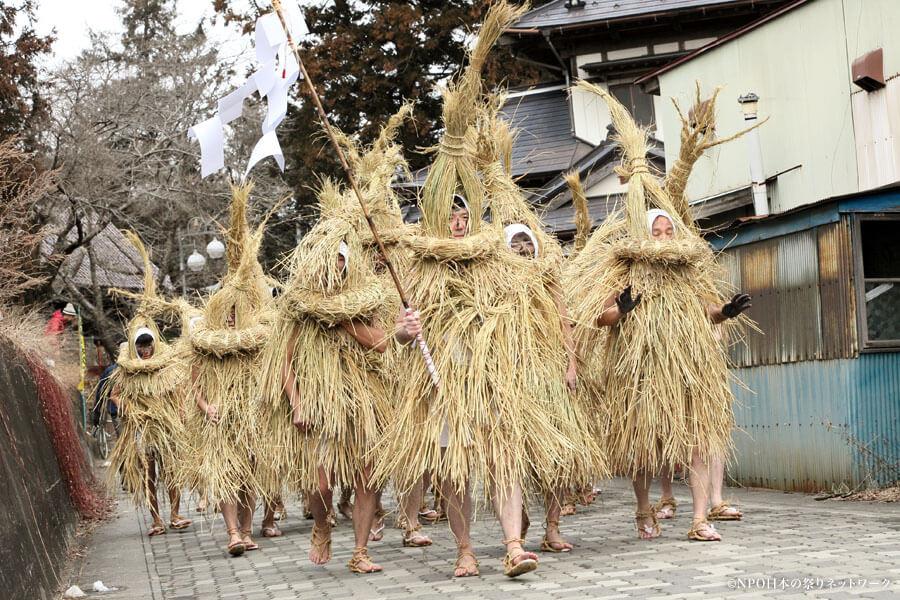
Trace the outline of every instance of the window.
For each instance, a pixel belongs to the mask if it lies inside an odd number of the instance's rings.
[[[652,96],[644,92],[637,86],[630,84],[623,84],[619,85],[609,85],[609,92],[621,103],[629,110],[636,122],[644,126],[650,126],[654,123],[653,102]]]
[[[857,310],[859,318],[861,348],[900,348],[900,216],[868,215],[858,215],[857,237],[859,254],[856,263],[862,286],[857,286]]]

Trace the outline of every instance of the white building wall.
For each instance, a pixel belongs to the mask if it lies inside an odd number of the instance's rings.
[[[760,95],[759,112],[761,118],[770,117],[760,130],[764,169],[767,177],[787,171],[770,190],[772,212],[778,212],[831,196],[857,191],[858,187],[853,121],[850,106],[851,84],[844,40],[844,22],[841,0],[815,0],[660,75],[661,97],[675,96],[686,114],[694,98],[695,81],[700,81],[702,98],[708,98],[716,86],[722,87],[717,104],[717,134],[721,137],[730,136],[744,127],[743,115],[737,97],[750,91]],[[739,139],[709,151],[696,165],[687,189],[689,200],[697,200],[747,186],[750,182],[747,141]],[[678,154],[678,134],[682,124],[670,102],[657,105],[657,119],[668,134],[669,142],[666,146],[666,164],[672,165]]]

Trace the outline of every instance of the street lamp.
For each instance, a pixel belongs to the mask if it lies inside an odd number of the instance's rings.
[[[210,258],[215,260],[223,257],[225,252],[225,248],[224,244],[215,237],[214,237],[212,241],[206,246],[206,251]]]
[[[198,251],[195,244],[192,253],[185,260],[184,243],[186,239],[212,236],[212,240],[206,245],[206,252],[210,259],[215,260],[221,259],[225,253],[225,245],[216,236],[217,231],[212,230],[184,231],[179,227],[177,234],[182,285],[182,296],[186,298],[186,271],[199,272],[203,270],[207,264],[206,257]],[[189,223],[189,229],[195,228],[199,219],[195,218]]]
[[[206,258],[195,249],[192,254],[188,257],[187,262],[187,268],[194,272],[198,272],[202,270],[206,264]]]

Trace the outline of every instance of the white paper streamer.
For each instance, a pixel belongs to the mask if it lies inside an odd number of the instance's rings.
[[[304,36],[308,35],[309,31],[302,12],[298,4],[295,0],[285,0],[282,4],[283,13],[292,39],[295,43],[299,43]]]
[[[255,38],[256,56],[260,63],[266,64],[273,61],[278,47],[287,40],[286,33],[283,28],[277,14],[273,12],[262,16],[256,21]]]
[[[257,143],[253,150],[245,172],[243,178],[245,180],[250,171],[257,162],[266,157],[273,156],[282,171],[284,170],[284,160],[283,153],[274,130],[263,135]]]
[[[220,117],[217,113],[215,116],[192,127],[188,131],[189,138],[197,138],[201,147],[201,177],[204,178],[210,174],[224,167],[224,142],[223,125]]]
[[[218,103],[218,110],[219,116],[223,124],[227,124],[241,116],[244,100],[257,90],[257,85],[255,81],[255,76],[252,75],[244,85],[220,99]]]

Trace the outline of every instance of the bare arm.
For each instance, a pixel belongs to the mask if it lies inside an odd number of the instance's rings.
[[[717,324],[724,322],[727,318],[722,311],[721,308],[713,303],[709,303],[707,306],[707,312],[712,323]]]
[[[195,402],[200,409],[212,423],[218,423],[219,417],[218,419],[217,406],[214,404],[209,404],[206,399],[200,391],[198,386],[196,385],[199,378],[199,369],[196,365],[192,367],[191,373],[192,389],[195,396]]]
[[[562,291],[557,282],[553,282],[550,286],[550,290],[552,294],[560,316],[560,321],[564,343],[568,358],[568,367],[566,377],[566,381],[567,385],[571,391],[575,391],[577,383],[577,365],[571,323],[567,314],[567,310],[562,298]]]
[[[613,294],[604,302],[603,309],[597,320],[597,327],[611,327],[617,324],[624,315],[619,310],[615,300],[617,295]]]
[[[311,428],[302,420],[300,412],[300,403],[295,373],[292,367],[294,350],[295,345],[298,332],[295,325],[288,341],[287,350],[282,367],[282,387],[285,394],[288,398],[292,411],[292,423],[302,431],[306,431]]]
[[[387,345],[387,338],[383,329],[378,325],[371,325],[365,324],[359,321],[354,320],[342,322],[341,326],[349,333],[363,346],[368,349],[381,353],[385,352]]]

